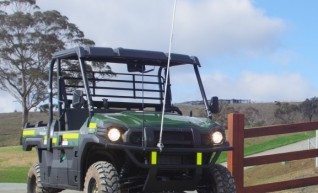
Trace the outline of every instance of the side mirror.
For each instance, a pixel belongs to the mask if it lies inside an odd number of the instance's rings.
[[[215,96],[211,98],[209,106],[209,111],[210,109],[211,113],[219,113],[219,101],[218,97]]]
[[[84,104],[83,91],[81,90],[75,90],[73,94],[72,105],[75,108],[81,108]]]

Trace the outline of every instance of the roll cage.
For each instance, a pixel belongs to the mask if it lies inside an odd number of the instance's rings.
[[[168,58],[168,54],[162,52],[117,48],[117,49],[97,47],[78,47],[54,53],[50,66],[49,81],[49,99],[50,109],[49,126],[51,126],[53,119],[53,103],[54,87],[53,89],[54,74],[57,78],[57,92],[59,104],[59,116],[61,120],[66,109],[75,108],[74,99],[69,98],[74,94],[70,92],[80,88],[85,91],[86,101],[84,105],[87,110],[89,119],[93,116],[94,112],[106,111],[112,108],[117,108],[136,109],[143,110],[144,108],[153,107],[157,111],[161,111],[163,103],[164,86],[166,79],[168,82],[166,104],[167,111],[174,111],[171,98],[170,81],[169,77],[164,77],[166,69]],[[193,66],[207,113],[211,118],[211,112],[198,69],[200,63],[197,57],[179,54],[171,54],[170,67],[189,64]],[[115,73],[116,76],[122,76],[126,78],[116,80],[99,76],[104,72],[90,70],[86,62],[96,62],[122,64],[126,64],[129,72],[139,72],[139,74],[133,73]],[[68,76],[64,74],[73,74],[76,70],[64,69],[61,66],[62,61],[76,61],[79,68],[78,76]],[[127,87],[118,87],[97,85],[96,82],[108,82],[125,84],[126,82],[131,85]],[[143,99],[150,102],[137,103],[117,101],[108,101],[109,98],[126,99]],[[152,66],[159,67],[157,75],[147,75],[145,70],[147,66]],[[131,92],[131,95],[111,95],[114,90],[119,91]],[[158,88],[141,88],[139,84],[145,84],[152,85]],[[155,93],[155,96],[142,96],[137,92],[150,93]],[[67,84],[73,81],[82,81],[82,84],[73,85]],[[151,81],[140,80],[140,77],[146,77],[152,79]],[[79,95],[75,100],[82,100]],[[99,91],[101,90],[110,92],[103,93]],[[81,91],[76,94],[81,95]]]

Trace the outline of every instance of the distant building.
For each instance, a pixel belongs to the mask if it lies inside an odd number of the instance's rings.
[[[249,104],[251,103],[251,99],[219,99],[219,103],[224,104]],[[186,101],[188,102],[184,102],[181,104],[196,105],[202,105],[204,104],[203,101]]]
[[[251,103],[251,99],[219,99],[219,102],[223,104],[249,104]]]

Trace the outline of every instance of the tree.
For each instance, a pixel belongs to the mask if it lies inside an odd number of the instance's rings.
[[[227,104],[224,104],[220,103],[219,105],[219,109],[220,109],[219,113],[215,114],[214,117],[216,121],[225,127],[227,127],[227,124],[228,114],[233,113],[237,113],[241,111],[240,107],[236,108]]]
[[[265,121],[261,119],[261,115],[258,109],[255,108],[251,106],[250,106],[246,108],[243,112],[245,116],[245,124],[249,126],[260,126],[264,124],[265,122]]]
[[[296,116],[299,111],[299,109],[298,105],[287,103],[279,103],[278,106],[278,108],[276,109],[274,114],[276,118],[280,119],[284,124],[289,123],[293,123]]]
[[[74,24],[69,22],[67,17],[61,15],[58,11],[54,10],[41,12],[39,7],[36,4],[35,0],[6,0],[0,2],[0,81],[1,89],[9,93],[21,104],[23,116],[22,121],[23,126],[28,120],[28,116],[30,109],[37,106],[48,97],[47,87],[48,75],[48,66],[53,53],[57,51],[71,46],[80,45],[94,45],[94,41],[84,38],[84,33]]]
[[[311,122],[314,116],[318,114],[318,98],[316,97],[314,97],[310,99],[307,99],[303,102],[300,104],[300,108],[303,115],[303,117],[308,118],[309,122]]]

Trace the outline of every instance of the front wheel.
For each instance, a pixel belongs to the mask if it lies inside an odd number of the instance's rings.
[[[227,168],[221,165],[217,164],[207,170],[203,180],[204,185],[202,189],[198,190],[198,193],[236,193],[236,188],[234,180]]]
[[[27,193],[57,193],[62,191],[61,189],[49,188],[44,188],[41,183],[40,168],[39,164],[38,163],[34,163],[29,170],[28,174],[27,185]]]
[[[118,174],[115,168],[112,164],[109,163],[104,161],[99,161],[90,166],[86,174],[84,188],[84,193],[118,193],[120,192],[119,179]]]

